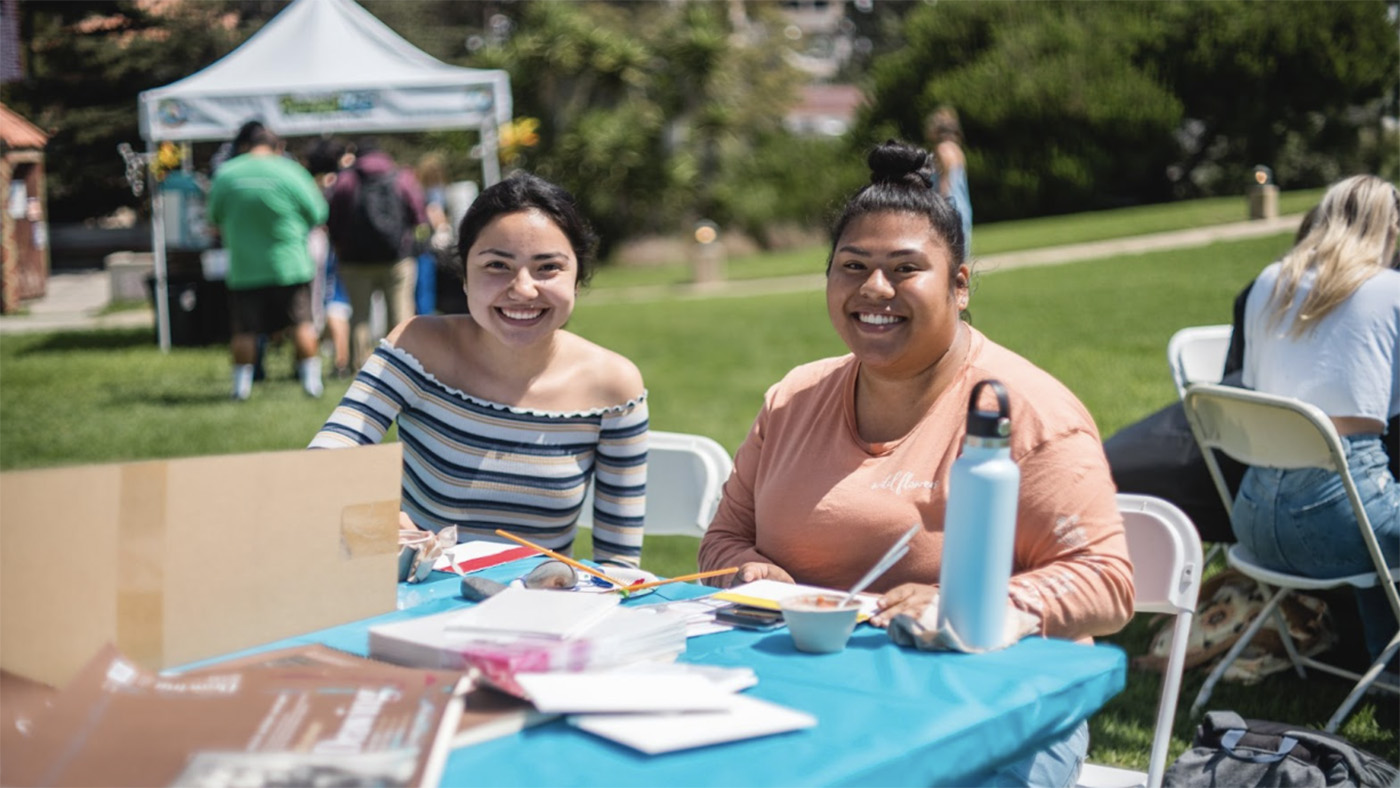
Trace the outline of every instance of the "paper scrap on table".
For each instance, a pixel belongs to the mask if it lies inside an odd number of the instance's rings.
[[[515,678],[539,711],[549,713],[601,713],[718,710],[728,708],[732,693],[722,684],[698,674],[633,671],[620,670],[579,672],[519,673]]]
[[[453,571],[454,564],[460,572],[467,573],[519,559],[541,555],[531,548],[512,544],[476,540],[458,544],[445,550],[436,560],[433,565],[433,570],[448,572]]]
[[[845,597],[846,591],[799,584],[786,583],[772,580],[759,580],[731,587],[713,594],[711,598],[775,610],[781,609],[781,601],[789,597],[807,594],[836,594]],[[855,600],[859,602],[861,611],[858,617],[858,621],[864,621],[876,612],[879,594],[862,593],[855,596]]]
[[[649,754],[656,754],[792,731],[815,726],[818,720],[811,714],[740,694],[730,695],[730,706],[723,710],[657,714],[595,714],[571,716],[568,721],[578,728]]]

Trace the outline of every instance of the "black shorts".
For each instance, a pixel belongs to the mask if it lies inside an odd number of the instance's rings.
[[[311,291],[309,282],[295,285],[275,286],[238,290],[229,289],[229,299],[232,333],[237,334],[271,334],[293,325],[312,322]]]

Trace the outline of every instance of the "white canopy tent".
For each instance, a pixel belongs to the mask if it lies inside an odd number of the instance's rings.
[[[339,133],[399,132],[452,128],[480,130],[484,183],[489,186],[500,178],[496,130],[511,119],[512,108],[508,74],[504,71],[463,68],[446,64],[421,51],[352,0],[295,0],[241,46],[204,70],[171,84],[142,92],[139,97],[139,128],[150,152],[161,141],[231,140],[245,121],[257,118],[281,136]],[[162,350],[170,346],[165,238],[161,205],[155,204],[152,211],[158,333]]]

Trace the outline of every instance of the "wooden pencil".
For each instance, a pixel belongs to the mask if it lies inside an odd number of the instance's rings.
[[[602,579],[621,589],[628,589],[625,584],[580,562],[519,537],[503,530],[497,529],[496,534],[538,551],[545,555],[564,563],[586,573]]]
[[[723,569],[712,570],[679,576],[667,579],[648,582],[625,587],[626,591],[630,592],[652,588],[671,583],[688,581],[723,575],[732,574],[738,571],[739,567],[731,567]]]

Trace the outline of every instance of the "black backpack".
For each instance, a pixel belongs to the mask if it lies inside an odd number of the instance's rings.
[[[346,249],[343,255],[344,259],[357,262],[395,262],[402,258],[404,239],[409,229],[406,206],[398,190],[398,170],[371,175],[356,169],[359,181],[355,191],[350,220],[346,233]]]
[[[1229,786],[1276,786],[1292,788],[1351,786],[1386,788],[1400,778],[1400,771],[1380,757],[1356,747],[1341,736],[1282,723],[1245,719],[1230,711],[1208,712],[1196,733],[1192,748],[1181,755],[1166,771],[1163,782],[1165,788],[1211,788]]]

